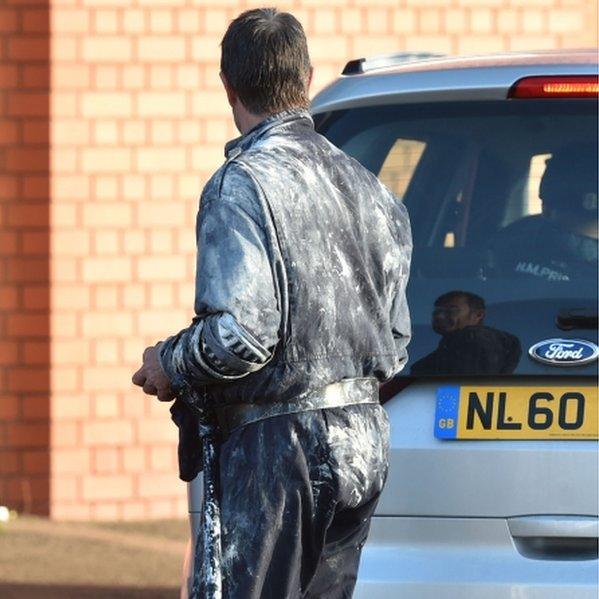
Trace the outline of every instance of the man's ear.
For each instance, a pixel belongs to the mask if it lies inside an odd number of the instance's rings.
[[[237,95],[233,89],[230,85],[223,72],[221,71],[219,75],[225,89],[228,98],[228,102],[232,108],[236,105],[238,99]]]
[[[479,309],[474,311],[475,316],[477,325],[481,325],[483,322],[486,314],[485,310],[483,310]]]

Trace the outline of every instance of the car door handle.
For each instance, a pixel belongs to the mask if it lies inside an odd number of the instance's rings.
[[[524,517],[508,518],[508,525],[512,537],[573,537],[595,538],[599,537],[599,519],[592,516],[528,516]]]
[[[521,555],[531,559],[550,560],[582,560],[597,559],[599,552],[599,519],[593,516],[531,516],[508,518],[508,526],[516,548]]]

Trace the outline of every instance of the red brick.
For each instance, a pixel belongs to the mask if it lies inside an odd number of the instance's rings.
[[[25,451],[22,456],[23,473],[34,474],[48,473],[50,464],[49,453],[46,451]]]
[[[6,310],[16,308],[18,303],[18,295],[16,287],[0,286],[0,309]]]
[[[35,342],[28,341],[23,344],[23,358],[26,363],[34,365],[44,364],[49,365],[50,363],[50,345],[49,341]]]
[[[16,198],[18,191],[19,179],[13,176],[4,175],[0,175],[0,200]]]
[[[7,331],[10,336],[29,337],[47,337],[49,330],[49,321],[47,315],[43,314],[14,314],[9,317],[8,322]]]
[[[16,364],[20,361],[18,359],[19,351],[19,343],[12,341],[5,341],[0,339],[0,365],[7,365]]]
[[[9,446],[20,447],[43,447],[48,446],[49,440],[49,429],[47,423],[14,423],[7,429],[7,440]]]
[[[0,451],[0,474],[14,474],[20,471],[20,452],[12,451]]]
[[[2,8],[4,9],[0,9],[0,32],[5,33],[18,31],[18,14],[16,10],[12,9],[6,9]]]
[[[49,270],[47,258],[34,258],[24,258],[14,259],[9,262],[7,270],[7,276],[9,281],[24,282],[37,282],[49,280]]]
[[[22,61],[47,61],[49,57],[49,41],[47,37],[38,37],[28,36],[26,37],[15,37],[8,40],[8,54],[11,59]]]
[[[16,147],[8,150],[6,154],[6,169],[10,171],[29,172],[48,172],[49,166],[49,159],[47,149],[29,148]]]
[[[14,419],[18,416],[19,412],[19,407],[21,403],[20,399],[16,396],[12,395],[0,395],[0,418],[4,421],[8,421]]]
[[[40,203],[23,203],[18,205],[12,205],[8,207],[8,225],[16,227],[23,227],[32,228],[47,227],[49,221],[48,206]]]
[[[19,139],[19,127],[17,121],[4,120],[0,120],[0,145],[8,145],[17,143]]]
[[[23,142],[26,144],[48,144],[50,141],[50,132],[47,121],[31,119],[27,119],[27,122],[23,124]],[[45,183],[46,195],[48,192],[49,182]],[[38,194],[32,197],[40,197]],[[36,177],[36,179],[41,179],[41,177]]]
[[[29,255],[39,255],[48,256],[49,248],[50,236],[48,231],[44,231],[28,232],[26,231],[22,233],[21,243],[22,253]]]
[[[17,233],[13,232],[0,231],[0,256],[6,256],[15,255],[17,251],[18,245],[17,241],[18,237]]]
[[[13,502],[19,502],[32,511],[36,510],[35,506],[44,506],[49,497],[49,480],[46,474],[23,477],[15,477],[8,481],[8,490],[6,495],[9,505]],[[31,501],[31,505],[27,504]]]
[[[22,11],[22,22],[23,30],[27,32],[43,32],[45,33],[50,31],[49,22],[49,10],[32,10],[30,9]]]
[[[50,194],[50,184],[48,176],[44,176],[28,175],[23,182],[22,197],[28,200],[38,200],[42,199],[47,200]],[[30,143],[34,143],[32,139],[36,138],[38,143],[46,143],[48,140],[48,133],[47,124],[32,124],[26,123],[24,127],[24,136],[29,136]]]
[[[27,396],[23,398],[21,406],[21,411],[23,419],[28,420],[48,420],[50,413],[50,398],[45,394],[43,395],[37,395]]]
[[[50,306],[50,293],[48,287],[44,285],[34,285],[32,286],[27,286],[23,288],[23,303],[25,308],[29,310],[47,310]]]
[[[49,388],[49,374],[47,368],[36,368],[32,367],[26,368],[12,368],[8,373],[8,389],[11,391],[29,391],[34,392],[47,391]]]
[[[27,65],[22,68],[22,77],[23,87],[30,89],[46,90],[45,98],[46,104],[45,114],[49,114],[49,98],[47,94],[50,83],[50,67],[47,65]]]

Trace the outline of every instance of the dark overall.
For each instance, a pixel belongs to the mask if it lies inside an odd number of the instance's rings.
[[[212,407],[220,414],[247,408],[259,417],[224,433],[219,455],[219,491],[221,511],[223,595],[226,599],[325,597],[351,597],[361,549],[367,535],[371,515],[385,481],[387,466],[388,426],[384,411],[377,403],[377,383],[390,378],[404,366],[411,328],[405,296],[411,250],[411,238],[406,210],[370,172],[314,131],[312,120],[306,111],[290,111],[271,117],[227,147],[227,160],[204,189],[198,220],[198,261],[195,314],[193,325],[166,341],[161,350],[161,363],[172,379],[183,377],[189,385],[203,389]],[[188,481],[197,474],[200,448],[183,435],[180,447],[181,477]],[[193,430],[192,418],[179,398],[173,407],[173,416],[182,431]],[[343,407],[324,407],[318,397],[329,397],[332,383],[344,385]],[[301,403],[312,396],[315,405]]]

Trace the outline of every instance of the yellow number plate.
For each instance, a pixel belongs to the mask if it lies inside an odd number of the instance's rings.
[[[435,421],[435,437],[444,439],[598,439],[598,392],[596,387],[586,386],[554,386],[542,387],[520,386],[447,386],[438,388]]]

